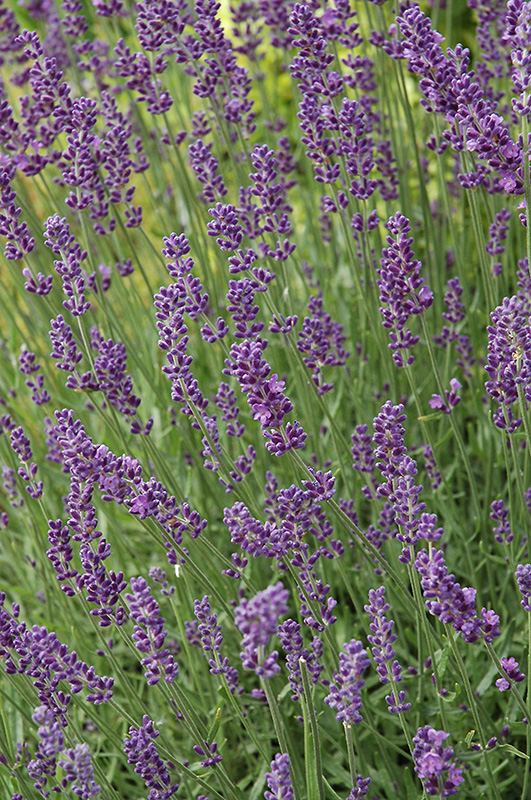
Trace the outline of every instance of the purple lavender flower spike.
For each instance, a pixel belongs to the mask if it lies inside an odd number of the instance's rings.
[[[129,605],[129,614],[136,624],[132,637],[138,649],[147,655],[142,659],[142,664],[145,668],[145,674],[149,685],[155,685],[163,677],[167,683],[173,683],[178,674],[178,666],[169,650],[163,646],[168,632],[164,629],[165,621],[160,614],[160,607],[156,600],[152,597],[150,588],[144,578],[138,577],[130,580],[132,593],[126,594],[125,598]]]
[[[490,516],[497,524],[493,529],[496,541],[501,544],[509,544],[514,538],[514,534],[512,533],[509,521],[509,512],[504,503],[503,500],[492,501]]]
[[[44,703],[33,710],[32,719],[39,727],[37,731],[40,741],[38,750],[40,754],[48,758],[61,752],[64,747],[64,736],[63,732],[65,725],[61,723],[52,709]]]
[[[227,194],[227,190],[222,176],[217,174],[218,168],[218,161],[212,154],[212,143],[204,144],[201,138],[190,144],[188,150],[190,160],[190,164],[199,182],[203,186],[202,190],[198,195],[199,200],[204,203],[214,203],[219,200]]]
[[[447,324],[443,328],[441,334],[434,337],[434,341],[443,348],[450,342],[454,341],[458,337],[457,328],[460,322],[465,318],[464,305],[461,300],[463,292],[459,278],[451,278],[447,283],[447,289],[444,296],[444,300],[447,310],[442,313],[443,318]]]
[[[335,682],[330,685],[330,693],[324,700],[330,707],[336,710],[336,719],[347,724],[356,724],[362,721],[360,710],[362,705],[361,696],[361,691],[366,682],[360,677],[370,664],[367,652],[363,647],[361,642],[354,639],[343,645],[344,652],[339,655],[339,670],[334,672],[333,678]]]
[[[172,784],[168,766],[158,753],[154,740],[160,735],[147,715],[143,715],[142,724],[138,729],[132,725],[129,729],[129,738],[124,739],[124,751],[130,764],[134,765],[134,771],[141,776],[145,783],[147,788],[150,788],[149,800],[167,800],[175,794],[179,788],[177,783]]]
[[[111,548],[105,538],[99,538],[96,548],[85,542],[81,544],[79,555],[84,572],[77,580],[78,588],[85,587],[87,602],[97,604],[89,613],[100,618],[99,626],[106,627],[112,624],[121,625],[127,620],[123,606],[117,606],[121,594],[127,585],[122,572],[107,571],[104,562],[110,554]],[[86,525],[90,530],[90,523],[85,520]],[[96,526],[95,516],[92,521]],[[102,535],[97,530],[97,536]]]
[[[506,657],[502,657],[501,662],[502,667],[507,677],[500,677],[496,682],[496,687],[502,692],[510,688],[515,683],[522,682],[526,676],[519,668],[519,663],[512,657],[508,658]]]
[[[297,347],[303,355],[303,360],[306,366],[312,373],[311,377],[318,390],[318,394],[322,395],[333,388],[333,383],[324,383],[322,370],[324,366],[343,366],[350,354],[342,348],[346,338],[343,333],[343,326],[333,321],[330,315],[324,311],[322,293],[310,298],[307,306],[312,316],[304,318],[302,330],[298,335]]]
[[[13,451],[19,458],[21,465],[18,469],[17,473],[26,484],[26,490],[32,499],[38,499],[42,496],[43,490],[43,482],[36,480],[38,465],[32,461],[33,455],[30,444],[30,439],[26,436],[22,427],[18,426],[13,428],[10,433],[10,444]]]
[[[377,667],[380,682],[384,684],[391,683],[393,687],[391,694],[386,697],[389,712],[394,714],[408,711],[411,707],[411,703],[405,701],[405,691],[397,691],[395,685],[402,681],[402,667],[396,659],[396,652],[392,646],[398,637],[393,632],[394,620],[387,620],[385,613],[391,607],[385,600],[385,587],[381,585],[378,589],[369,591],[369,604],[363,607],[369,616],[371,633],[367,637],[372,646],[372,651]]]
[[[59,315],[56,319],[51,319],[51,330],[49,334],[53,347],[51,357],[58,362],[57,367],[71,373],[75,372],[76,369],[83,356],[78,350],[71,328],[65,321],[63,315]],[[77,381],[76,386],[71,388],[77,388]]]
[[[402,459],[406,454],[404,439],[405,430],[403,424],[407,416],[402,413],[404,408],[402,404],[393,407],[391,401],[387,401],[382,407],[380,412],[373,420],[374,431],[373,442],[375,446],[375,453],[376,465],[386,482],[380,485],[377,490],[378,496],[391,497],[394,490],[394,482],[399,473],[399,466]]]
[[[526,565],[519,564],[515,574],[517,581],[518,588],[523,598],[521,602],[522,607],[527,611],[531,612],[531,564],[524,564]]]
[[[51,547],[46,553],[54,568],[57,574],[56,579],[62,581],[69,581],[77,577],[78,571],[70,566],[73,556],[73,549],[70,542],[71,538],[68,526],[62,526],[62,520],[49,521],[48,537]],[[69,596],[73,596],[75,593],[73,588],[67,583],[61,585],[61,589]]]
[[[292,692],[291,699],[296,701],[301,697],[303,690],[300,659],[304,660],[312,682],[315,686],[318,682],[323,666],[319,660],[323,651],[322,642],[315,636],[309,648],[304,647],[304,642],[301,632],[301,625],[293,620],[289,619],[278,626],[277,633],[286,654],[286,664],[289,675],[289,681]]]
[[[397,465],[397,473],[391,498],[393,502],[394,522],[399,526],[398,539],[408,545],[414,545],[418,538],[419,521],[423,519],[422,513],[427,505],[418,499],[423,489],[422,485],[415,485],[415,477],[417,473],[417,464],[410,456],[405,455]]]
[[[494,222],[489,227],[489,239],[485,247],[487,254],[492,256],[501,255],[505,250],[505,245],[502,243],[506,240],[509,229],[508,223],[511,217],[511,211],[505,208],[498,212],[495,216]],[[494,276],[498,276],[501,272],[502,267],[501,263],[495,262],[492,268]]]
[[[190,274],[194,265],[193,259],[188,255],[190,251],[189,243],[184,234],[174,234],[163,239],[165,246],[162,252],[164,257],[171,260],[166,266],[170,275],[176,281],[168,287],[162,287],[155,296],[157,327],[160,336],[158,346],[165,353],[168,364],[161,369],[172,382],[172,400],[182,404],[181,412],[193,418],[192,426],[198,429],[200,426],[194,415],[194,411],[202,416],[209,403],[203,396],[191,371],[192,356],[188,355],[188,328],[184,321],[185,312],[194,320],[204,312],[208,302],[208,295],[202,292],[202,284]],[[217,336],[209,325],[209,330],[205,333],[205,337],[215,341]],[[218,332],[221,337],[228,329]]]
[[[237,399],[234,390],[230,388],[227,383],[221,381],[218,391],[215,396],[214,401],[217,406],[222,412],[222,420],[227,423],[226,431],[229,436],[234,437],[241,437],[245,431],[245,425],[238,421],[240,409],[237,405]]]
[[[227,310],[230,314],[235,324],[235,333],[234,335],[236,339],[252,339],[258,336],[265,327],[264,323],[255,320],[259,311],[259,306],[254,303],[256,286],[256,282],[248,278],[244,278],[240,280],[230,280],[227,295]]]
[[[236,209],[233,205],[224,205],[218,202],[215,207],[208,210],[214,220],[208,223],[207,230],[209,236],[216,237],[216,242],[221,250],[229,252],[237,250],[243,239],[243,234]]]
[[[488,337],[488,351],[486,369],[489,379],[485,384],[487,391],[492,398],[498,402],[498,408],[493,417],[495,424],[509,433],[513,433],[521,424],[522,420],[513,416],[512,407],[518,400],[518,385],[524,386],[524,396],[531,395],[528,388],[531,374],[531,333],[528,322],[528,313],[525,301],[517,296],[505,299],[491,314],[492,325],[487,327]]]
[[[432,449],[430,445],[426,445],[423,450],[422,454],[427,475],[431,483],[431,488],[435,490],[440,486],[442,479],[435,460]]]
[[[221,626],[217,622],[217,613],[211,613],[209,597],[205,596],[201,601],[194,600],[194,613],[198,621],[197,633],[202,647],[208,661],[211,673],[215,675],[225,675],[232,694],[236,691],[238,684],[238,677],[235,668],[230,666],[228,657],[220,658],[220,652],[223,638]]]
[[[507,4],[507,12],[505,18],[505,30],[502,41],[510,47],[512,68],[511,73],[515,92],[519,97],[511,99],[513,112],[519,116],[525,116],[529,118],[531,107],[529,97],[529,89],[531,85],[531,66],[529,56],[529,50],[531,43],[531,22],[528,3],[519,0],[510,0]]]
[[[351,435],[352,446],[351,451],[353,458],[353,462],[352,466],[355,471],[366,474],[370,482],[362,487],[362,492],[367,499],[373,499],[376,493],[377,487],[377,482],[374,474],[375,466],[375,459],[371,444],[371,436],[368,432],[368,426],[366,424],[356,426],[355,433]]]
[[[428,725],[418,729],[413,741],[414,746],[413,757],[416,771],[428,795],[439,795],[446,797],[457,793],[459,785],[464,782],[463,770],[452,761],[455,752],[452,747],[444,747],[442,743],[450,736],[442,730],[437,731]]]
[[[112,339],[105,340],[96,326],[92,326],[91,331],[91,345],[96,354],[94,358],[94,378],[100,391],[104,392],[107,401],[125,416],[136,417],[138,408],[141,402],[140,398],[134,394],[132,379],[126,372],[127,362],[127,355],[125,345],[119,341],[115,343]],[[137,426],[131,428],[131,433],[139,432],[138,418],[132,424]]]
[[[64,776],[62,780],[62,786],[65,790],[68,786],[71,786],[71,791],[82,800],[88,800],[94,797],[101,791],[101,787],[95,780],[90,749],[87,743],[75,744],[75,747],[63,751],[58,761],[58,764],[64,772]]]
[[[58,689],[58,675],[69,683],[72,693],[77,693],[85,689],[90,690],[85,699],[96,705],[109,702],[112,696],[113,679],[97,675],[94,669],[78,659],[77,653],[60,642],[55,633],[49,631],[44,627],[33,626],[30,630],[23,621],[18,621],[20,610],[18,604],[12,604],[10,612],[5,607],[6,597],[5,593],[0,593],[0,655],[3,659],[5,670],[11,674],[19,673],[29,675],[38,691],[39,700],[60,715],[64,715],[70,697]]]
[[[412,364],[415,357],[411,354],[404,358],[402,351],[408,351],[419,341],[406,326],[411,315],[421,314],[429,308],[433,301],[433,294],[420,276],[421,263],[415,257],[411,247],[413,239],[407,236],[411,229],[409,222],[402,214],[398,213],[390,218],[386,226],[390,234],[386,239],[388,247],[383,249],[377,281],[380,291],[381,310],[384,327],[390,330],[390,348],[393,352],[393,359],[399,367]]]
[[[0,235],[7,239],[4,250],[4,255],[7,260],[19,260],[32,251],[36,242],[30,234],[26,222],[18,222],[22,210],[16,204],[16,194],[10,185],[17,169],[14,165],[10,166],[2,165],[0,169]]]
[[[29,777],[34,781],[34,788],[44,797],[48,797],[51,793],[47,790],[48,776],[55,777],[57,764],[57,756],[64,747],[64,735],[63,730],[66,726],[66,719],[53,708],[46,704],[42,704],[34,710],[32,717],[35,724],[39,726],[37,732],[39,740],[33,759],[26,764]]]
[[[475,642],[486,633],[485,627],[486,617],[482,611],[482,619],[477,617],[475,609],[476,590],[472,588],[461,588],[452,574],[448,574],[443,552],[432,548],[430,552],[422,550],[418,553],[414,566],[421,578],[421,583],[428,610],[446,624],[451,624],[458,633],[459,631],[466,642]],[[494,633],[490,632],[492,636],[499,635],[497,628]]]
[[[271,368],[262,355],[267,345],[267,340],[258,339],[251,341],[247,339],[233,345],[230,352],[230,357],[226,359],[224,373],[236,377],[243,392],[248,395],[248,401],[255,420],[260,422],[264,436],[269,440],[266,448],[275,455],[281,455],[291,449],[297,449],[304,446],[306,435],[297,422],[289,423],[283,428],[284,417],[293,410],[293,405],[283,392],[284,382],[279,380],[276,374],[271,375]]]
[[[294,800],[294,794],[290,772],[290,760],[288,754],[278,753],[272,761],[270,766],[271,772],[266,774],[266,778],[268,789],[264,793],[265,800]]]
[[[420,76],[420,87],[426,99],[421,101],[428,112],[443,112],[450,128],[443,133],[443,142],[449,143],[458,151],[465,149],[476,154],[483,163],[469,173],[460,176],[461,185],[468,189],[482,184],[488,186],[492,182],[497,189],[512,193],[521,194],[523,189],[521,143],[513,141],[502,116],[496,112],[496,104],[486,97],[484,88],[473,71],[468,71],[470,56],[468,50],[458,45],[454,51],[447,49],[447,57],[440,46],[444,37],[432,29],[430,20],[415,3],[397,17],[397,25],[401,35],[401,56],[408,60],[408,70]]]
[[[166,597],[171,597],[175,592],[175,587],[169,584],[168,580],[166,578],[166,572],[162,568],[152,566],[149,570],[149,578],[160,585],[160,590],[162,594]]]
[[[243,650],[240,654],[244,668],[254,670],[259,677],[268,678],[279,672],[280,668],[277,663],[278,652],[274,651],[268,655],[265,654],[265,648],[276,631],[279,617],[288,611],[287,602],[289,591],[279,582],[258,593],[248,601],[245,597],[235,611],[235,624],[243,635],[242,644]]]

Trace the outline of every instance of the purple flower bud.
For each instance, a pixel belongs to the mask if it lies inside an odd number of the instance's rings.
[[[198,755],[206,757],[201,762],[202,768],[212,767],[223,760],[223,758],[217,751],[217,743],[213,740],[210,745],[205,741],[202,746],[197,745],[193,746],[193,749]]]
[[[513,657],[507,658],[502,656],[501,661],[502,667],[507,677],[500,677],[495,684],[498,689],[502,692],[512,687],[512,682],[518,683],[525,679],[525,674],[520,671],[518,662]]]
[[[450,380],[450,390],[445,390],[445,399],[443,400],[441,396],[437,394],[433,394],[428,402],[431,408],[438,409],[449,415],[459,403],[461,399],[457,392],[462,388],[462,384],[456,379],[454,378]]]

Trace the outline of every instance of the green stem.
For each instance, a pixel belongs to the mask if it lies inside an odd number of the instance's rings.
[[[305,659],[300,658],[299,661],[304,692],[304,700],[303,707],[306,726],[309,722],[313,747],[313,763],[317,785],[317,796],[320,800],[324,800],[325,795],[324,790],[320,740],[315,709],[313,704],[312,693],[308,676],[308,667]],[[315,800],[310,793],[310,787],[313,782],[313,775],[309,776],[307,768],[307,786],[309,794],[309,800]],[[311,759],[307,758],[306,761],[308,767]]]
[[[269,708],[278,742],[282,753],[289,754],[290,762],[294,770],[296,763],[293,752],[286,739],[282,718],[280,714],[276,697],[274,693],[269,679],[260,678],[260,682],[265,694]],[[292,783],[293,785],[295,800],[301,800],[300,788],[301,784],[296,776]]]

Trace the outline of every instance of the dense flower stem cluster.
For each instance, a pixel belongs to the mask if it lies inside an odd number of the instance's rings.
[[[62,796],[166,800],[179,794],[196,800],[303,799],[475,795],[528,797],[530,783],[531,568],[529,550],[531,419],[531,169],[531,1],[467,0],[467,15],[456,15],[443,0],[353,3],[348,0],[235,0],[225,7],[216,0],[9,0],[0,4],[0,291],[0,580],[0,659],[3,666],[0,781],[13,800]],[[437,20],[456,43],[446,47]],[[500,616],[489,606],[498,592]]]
[[[66,712],[70,697],[59,688],[62,679],[68,683],[72,694],[87,690],[86,700],[96,705],[109,702],[113,694],[113,678],[98,676],[93,667],[78,659],[76,651],[70,651],[66,645],[60,642],[56,635],[43,627],[33,626],[32,630],[23,622],[19,622],[20,609],[17,604],[13,604],[10,612],[6,607],[6,594],[0,593],[0,623],[1,629],[0,654],[4,660],[4,668],[7,674],[27,675],[31,678],[38,691],[39,700],[57,715],[63,716]]]

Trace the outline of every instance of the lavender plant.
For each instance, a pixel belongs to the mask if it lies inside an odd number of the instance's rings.
[[[166,800],[321,800],[530,797],[531,557],[531,339],[530,2],[323,0],[304,2],[184,0],[0,0],[0,289],[0,658],[0,796],[13,800],[65,797]]]

